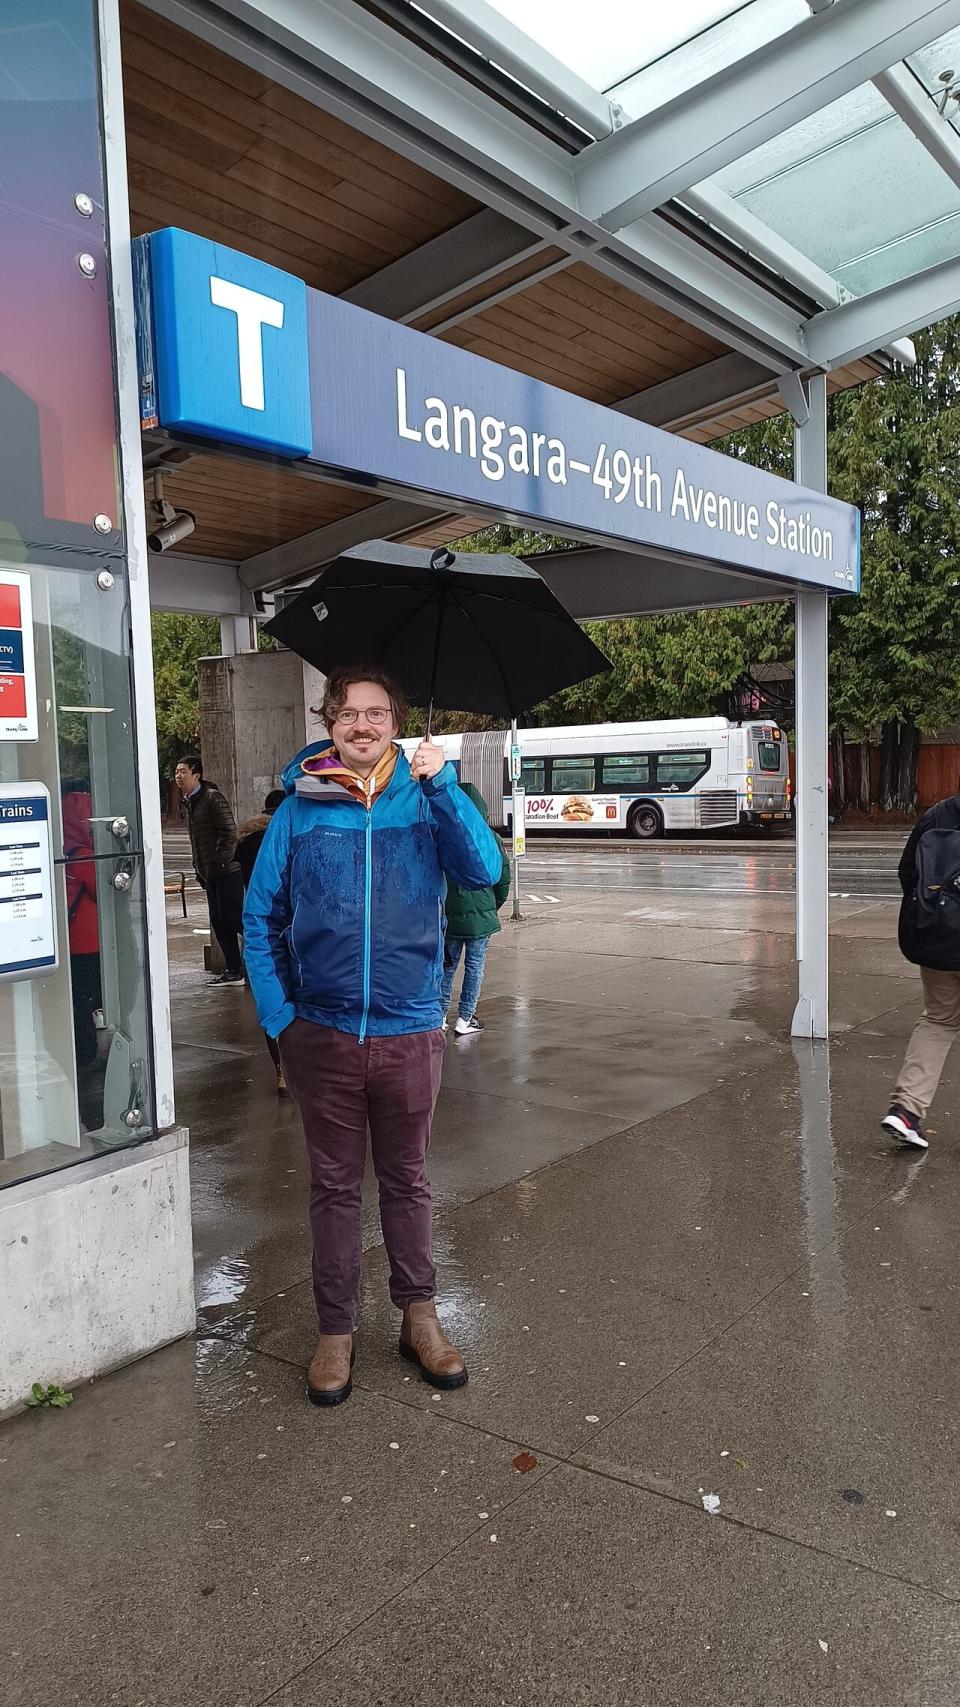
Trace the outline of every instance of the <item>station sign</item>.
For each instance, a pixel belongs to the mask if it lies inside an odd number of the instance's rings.
[[[10,982],[47,976],[57,969],[58,960],[49,792],[41,782],[0,782],[0,982]]]
[[[513,848],[514,857],[518,859],[526,856],[526,825],[527,819],[525,789],[514,786],[512,800],[512,814]]]
[[[556,525],[584,539],[642,547],[837,592],[860,590],[859,514],[855,508],[653,427],[314,289],[276,269],[184,231],[166,230],[137,241],[146,247],[136,269],[140,310],[141,397],[145,420],[202,439],[231,441],[320,464],[331,472],[380,490],[432,493],[465,505],[478,504],[548,531]]]

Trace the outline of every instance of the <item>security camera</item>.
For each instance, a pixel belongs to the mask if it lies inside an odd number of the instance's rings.
[[[186,538],[196,530],[196,517],[188,511],[175,509],[163,496],[162,473],[158,472],[154,476],[154,498],[149,506],[154,524],[147,536],[148,547],[151,552],[162,553]]]
[[[147,541],[149,550],[156,553],[162,553],[177,544],[195,531],[197,518],[191,513],[184,510],[175,510],[172,506],[165,504],[163,523],[148,534]]]

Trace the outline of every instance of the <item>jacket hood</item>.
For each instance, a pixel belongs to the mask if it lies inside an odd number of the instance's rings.
[[[270,822],[271,814],[263,813],[255,816],[240,825],[238,831],[238,840],[243,839],[245,836],[265,831]]]
[[[328,737],[323,740],[311,743],[302,748],[287,765],[281,774],[281,782],[288,797],[296,792],[296,783],[303,780],[302,764],[308,759],[319,759],[330,757],[339,765],[340,761],[333,741]],[[406,763],[405,755],[397,744],[397,769],[394,774]]]
[[[485,822],[489,821],[487,805],[479,791],[471,782],[460,782],[460,787],[483,818]]]
[[[326,753],[335,751],[332,740],[328,737],[322,740],[310,743],[300,750],[281,772],[281,783],[288,795],[294,793],[296,782],[302,774],[301,765],[308,758],[323,756]]]

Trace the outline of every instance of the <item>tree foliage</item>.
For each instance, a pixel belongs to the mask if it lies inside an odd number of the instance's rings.
[[[153,614],[152,624],[159,772],[164,782],[172,778],[177,761],[184,753],[199,748],[199,721],[197,664],[201,657],[220,654],[220,629],[218,619],[162,612]]]
[[[957,612],[960,581],[960,408],[960,322],[954,318],[916,336],[917,366],[896,369],[893,374],[833,400],[830,444],[831,490],[861,508],[863,580],[861,598],[840,600],[831,612],[831,701],[833,718],[855,739],[880,728],[882,740],[880,806],[912,810],[916,793],[916,754],[920,733],[931,733],[957,720],[960,709],[960,619]]]

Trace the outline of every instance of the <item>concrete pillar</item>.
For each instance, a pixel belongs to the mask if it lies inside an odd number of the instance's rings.
[[[224,791],[239,823],[261,811],[265,793],[279,784],[280,773],[297,751],[309,742],[323,737],[325,731],[312,709],[321,703],[324,678],[290,651],[248,653],[199,660],[199,706],[202,756],[206,776]]]
[[[828,767],[827,592],[805,588],[796,595],[796,791],[798,1000],[791,1028],[794,1037],[825,1038],[828,1034]],[[816,375],[808,383],[806,418],[795,424],[794,478],[812,490],[827,491],[826,375]]]

